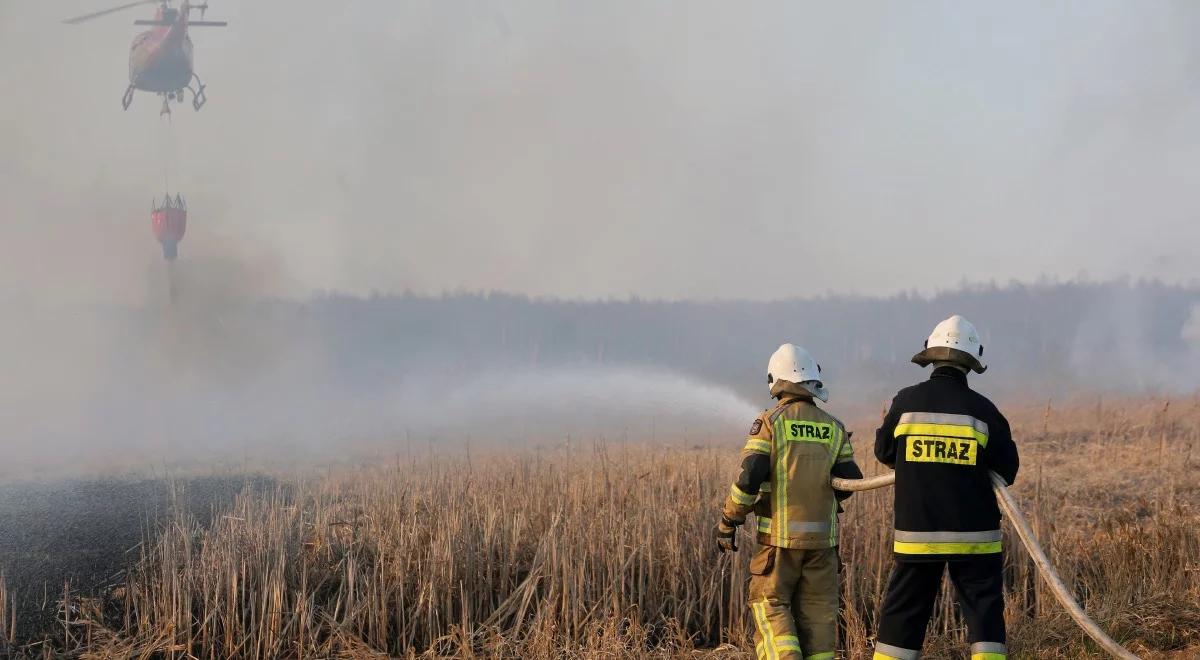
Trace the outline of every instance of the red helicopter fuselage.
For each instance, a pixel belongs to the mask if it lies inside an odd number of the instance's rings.
[[[153,28],[137,35],[132,44],[129,63],[130,82],[136,89],[158,93],[166,93],[181,90],[189,84],[193,76],[193,46],[188,34],[189,5],[185,2],[179,10],[161,6],[157,12]]]
[[[163,97],[162,114],[170,114],[169,101],[184,101],[186,91],[191,91],[193,109],[198,110],[206,103],[205,86],[195,73],[193,63],[193,46],[188,34],[189,27],[225,27],[226,21],[205,21],[204,14],[208,8],[207,0],[198,5],[189,0],[183,0],[178,9],[171,6],[173,0],[135,0],[126,4],[68,19],[63,22],[72,25],[147,4],[160,4],[154,19],[133,21],[135,25],[152,26],[148,30],[137,35],[130,46],[129,65],[130,83],[121,101],[124,109],[130,108],[136,89],[158,94]],[[201,21],[191,20],[191,11],[200,11]]]

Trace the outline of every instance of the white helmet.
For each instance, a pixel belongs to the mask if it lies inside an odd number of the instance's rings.
[[[778,396],[779,383],[784,382],[794,383],[823,402],[828,401],[828,391],[822,386],[820,366],[805,349],[790,343],[785,343],[779,347],[771,357],[768,366],[768,382],[773,396]]]
[[[925,343],[925,348],[912,358],[913,362],[923,367],[935,362],[954,362],[981,374],[988,368],[982,359],[983,347],[975,326],[960,315],[953,315],[937,325]]]

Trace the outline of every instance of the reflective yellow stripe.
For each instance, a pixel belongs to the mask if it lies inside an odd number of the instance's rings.
[[[907,412],[901,415],[897,422],[899,424],[935,424],[965,426],[972,427],[982,433],[986,434],[990,431],[987,423],[970,415],[949,413]]]
[[[835,652],[823,652],[805,656],[805,660],[832,660],[835,656]]]
[[[783,421],[781,417],[776,419],[774,428],[775,450],[774,458],[775,464],[775,476],[773,480],[773,493],[774,539],[776,545],[784,546],[787,534],[787,488],[789,481],[787,471],[787,462],[789,450],[789,444],[783,432]]]
[[[977,543],[921,543],[894,541],[894,552],[900,554],[926,555],[949,554],[989,554],[1002,552],[1002,545],[1000,541]]]
[[[975,439],[981,446],[986,447],[988,435],[971,426],[948,424],[916,423],[906,423],[895,426],[894,437],[909,435],[923,435]]]
[[[972,644],[970,650],[971,656],[971,660],[1007,660],[1007,648],[1004,643],[996,642],[977,642]]]
[[[920,654],[920,650],[908,649],[891,645],[877,641],[874,656],[875,660],[919,660]]]
[[[838,518],[837,514],[838,502],[835,497],[831,506],[830,521],[830,530],[829,541],[830,547],[836,547],[838,544]]]
[[[913,531],[896,529],[894,533],[894,539],[901,542],[920,543],[976,543],[993,542],[1002,540],[1002,533],[1000,529],[975,531]],[[977,648],[971,652],[999,652],[994,648]]]
[[[838,505],[838,501],[835,497],[831,505],[830,516],[830,522],[829,547],[836,547],[838,543],[838,518],[837,513]],[[836,444],[833,448],[835,458],[833,462],[835,465],[843,459],[837,458],[845,448],[850,446],[844,429],[840,426],[835,426]],[[851,456],[848,460],[852,460]]]
[[[793,635],[780,635],[775,638],[775,650],[777,653],[783,651],[792,651],[801,652],[800,644],[797,636]]]
[[[751,604],[752,610],[762,643],[764,653],[759,656],[766,660],[778,660],[778,653],[775,648],[774,639],[774,635],[766,615],[766,600]]]
[[[743,450],[744,451],[768,455],[770,454],[771,445],[768,440],[757,438],[749,438]]]
[[[829,465],[836,463],[837,457],[840,456],[842,446],[844,439],[841,429],[835,426],[833,430],[833,436],[828,447],[832,459]]]
[[[757,496],[748,494],[739,489],[736,484],[732,484],[730,492],[730,498],[737,504],[745,506],[754,505]]]
[[[826,522],[809,522],[789,521],[787,533],[783,536],[794,537],[804,535],[809,535],[831,533],[831,547],[836,544],[837,531],[836,526]],[[759,533],[771,535],[772,518],[759,516],[756,523],[756,528]]]

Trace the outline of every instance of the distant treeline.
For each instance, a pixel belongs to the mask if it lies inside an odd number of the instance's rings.
[[[1200,382],[1200,288],[1135,282],[974,286],[932,296],[900,295],[884,298],[830,296],[773,302],[554,301],[502,294],[367,296],[322,295],[305,300],[264,299],[225,289],[182,288],[174,305],[164,299],[139,307],[57,307],[29,301],[8,304],[0,338],[11,379],[0,390],[0,431],[23,442],[29,460],[87,451],[104,456],[156,451],[164,460],[193,450],[220,454],[246,446],[337,447],[333,439],[464,434],[478,438],[528,438],[586,434],[656,433],[654,424],[671,422],[688,432],[750,418],[754,406],[768,405],[765,364],[778,344],[791,340],[810,349],[823,366],[835,413],[845,416],[873,413],[900,387],[922,378],[925,372],[909,362],[935,323],[954,313],[964,314],[980,328],[990,371],[972,382],[1003,401],[1069,399],[1098,392],[1192,391]]]
[[[991,368],[984,381],[991,392],[1049,395],[1065,388],[1109,390],[1188,390],[1200,382],[1200,315],[1193,319],[1193,308],[1200,300],[1200,289],[1149,282],[971,286],[928,297],[908,293],[885,298],[832,296],[771,302],[554,301],[504,294],[460,294],[431,297],[409,295],[358,297],[331,295],[276,308],[276,320],[287,320],[292,332],[316,333],[341,377],[361,385],[392,380],[407,370],[436,371],[467,386],[473,369],[510,366],[550,368],[589,365],[662,367],[730,387],[753,400],[763,398],[767,357],[786,340],[807,346],[822,364],[832,388],[844,398],[875,401],[921,375],[909,361],[937,320],[960,312],[979,326]]]

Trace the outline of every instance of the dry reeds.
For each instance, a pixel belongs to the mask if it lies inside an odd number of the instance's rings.
[[[457,456],[453,451],[285,481],[269,495],[249,491],[205,528],[180,513],[144,549],[142,559],[109,600],[80,603],[87,653],[93,657],[303,658],[328,657],[672,657],[702,653],[707,657],[749,657],[745,594],[747,547],[733,559],[716,554],[709,534],[737,463],[738,442],[725,449],[669,449],[621,444]],[[1192,446],[1200,435],[1200,414],[1157,405],[1146,412],[1073,413],[1062,410],[1030,415],[1031,436],[1018,436],[1025,466],[1015,491],[1056,567],[1094,618],[1143,657],[1193,657],[1200,643],[1200,480],[1191,470]],[[847,503],[842,544],[845,658],[869,657],[877,611],[891,565],[891,492],[859,493]],[[1010,644],[1015,657],[1070,658],[1099,656],[1054,603],[1014,539],[1006,539]],[[927,657],[960,657],[966,632],[950,598],[943,598],[932,622]],[[874,466],[865,441],[858,446],[861,465]]]

